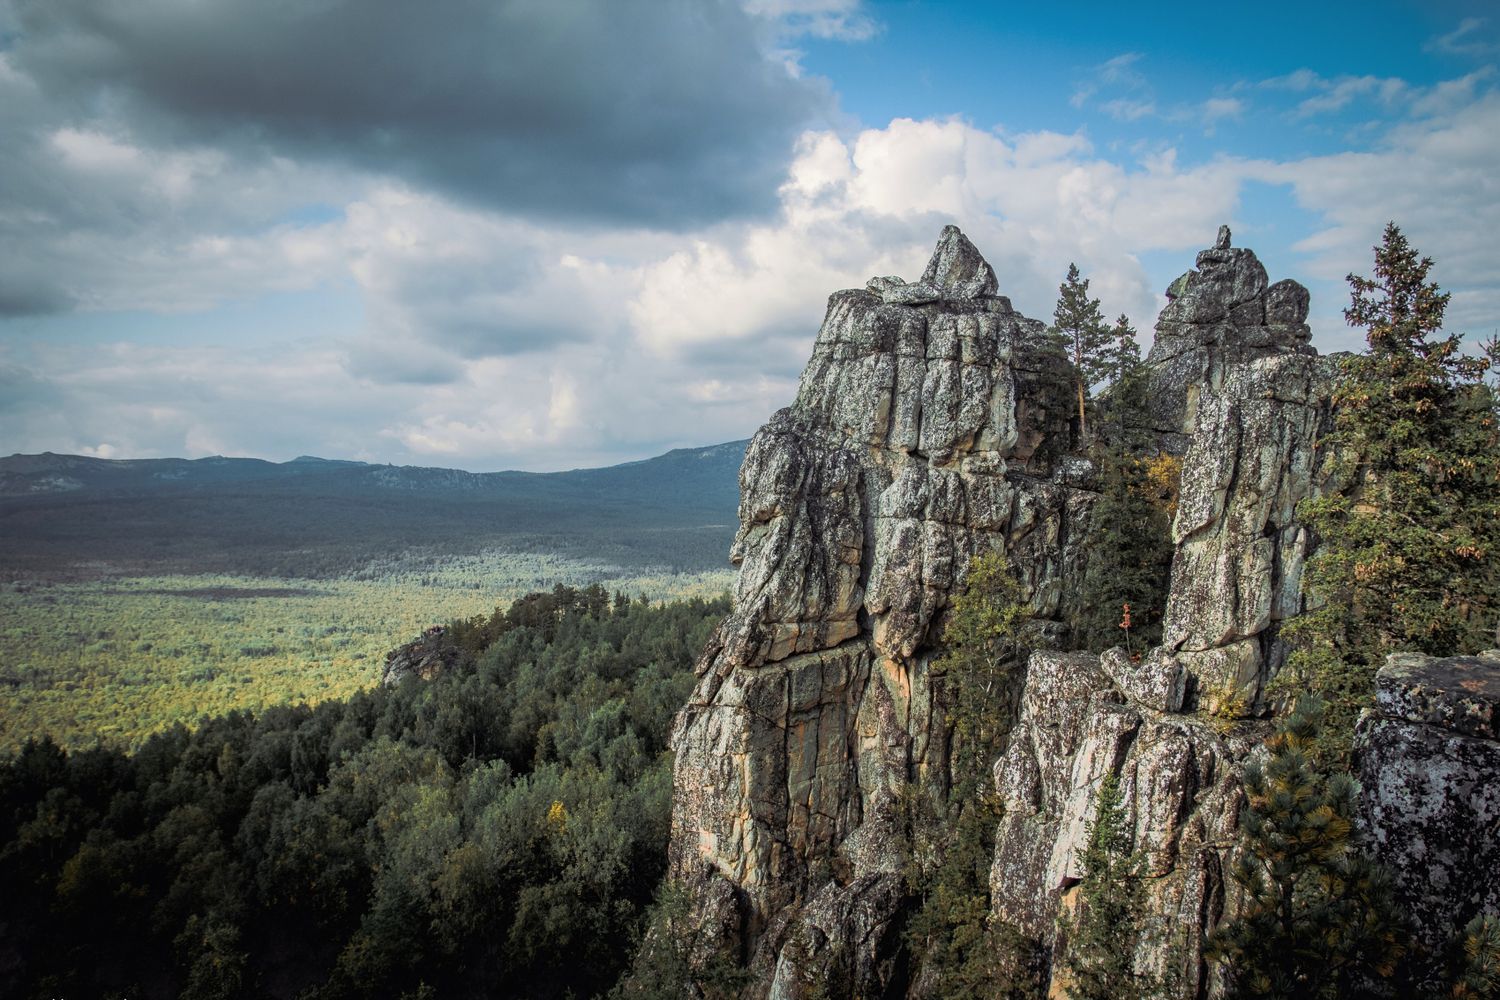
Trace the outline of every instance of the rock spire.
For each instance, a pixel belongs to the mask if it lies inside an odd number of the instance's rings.
[[[1091,461],[1072,450],[1072,369],[1041,323],[1015,312],[984,257],[956,227],[946,227],[920,280],[882,277],[832,295],[795,399],[754,435],[741,470],[735,606],[699,658],[697,687],[676,720],[671,874],[692,893],[701,936],[749,962],[759,996],[798,997],[836,955],[855,995],[892,995],[917,987],[899,961],[907,857],[900,798],[913,783],[946,792],[949,745],[942,680],[933,673],[945,614],[975,554],[1004,549],[1030,606],[1032,653],[1015,694],[1015,724],[994,767],[995,790],[1004,804],[989,881],[994,914],[1050,948],[1057,914],[1081,876],[1079,857],[1102,777],[1114,773],[1150,878],[1150,918],[1162,933],[1136,959],[1159,969],[1173,954],[1194,956],[1204,933],[1238,903],[1227,872],[1242,802],[1238,770],[1264,736],[1268,683],[1284,660],[1280,623],[1305,609],[1299,581],[1313,540],[1295,516],[1298,502],[1327,488],[1317,442],[1329,425],[1332,366],[1309,346],[1308,291],[1294,281],[1271,282],[1252,250],[1232,247],[1228,226],[1169,289],[1149,360],[1151,450],[1182,460],[1182,490],[1172,534],[1176,548],[1162,644],[1137,661],[1123,653],[1063,652],[1084,562],[1081,546],[1097,496]],[[1179,968],[1187,996],[1215,988],[1194,960]],[[1414,739],[1375,725],[1370,744]]]

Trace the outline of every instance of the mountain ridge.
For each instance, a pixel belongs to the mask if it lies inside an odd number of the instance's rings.
[[[460,470],[301,458],[283,463],[216,456],[200,459],[103,459],[47,453],[0,458],[0,577],[70,579],[137,573],[244,573],[249,575],[320,578],[358,572],[399,552],[419,551],[434,558],[493,550],[549,553],[626,566],[695,571],[724,568],[737,519],[739,465],[746,441],[669,451],[653,458],[601,468],[544,473],[516,471],[473,473]]]
[[[457,477],[491,485],[518,478],[592,476],[691,458],[705,459],[727,455],[726,448],[739,457],[750,441],[746,439],[703,446],[672,449],[655,456],[611,465],[542,472],[514,469],[480,472],[441,466],[401,465],[303,455],[281,463],[259,458],[216,455],[192,459],[177,457],[115,459],[46,451],[39,453],[15,453],[0,458],[0,496],[21,496],[39,493],[59,493],[103,486],[98,482],[79,481],[70,476],[60,479],[47,477],[63,473],[91,472],[95,475],[143,473],[151,477],[144,482],[178,483],[189,473],[229,467],[240,473],[263,473],[265,478],[310,476],[337,471],[370,474],[384,470],[387,483],[392,470],[406,477],[413,473],[439,473],[450,483]],[[205,481],[222,482],[231,477],[220,477]],[[240,478],[253,481],[256,476],[246,475]]]

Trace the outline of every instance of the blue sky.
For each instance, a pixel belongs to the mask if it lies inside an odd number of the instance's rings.
[[[1151,4],[862,3],[857,0],[508,0],[490,5],[361,0],[271,6],[231,0],[0,0],[0,453],[52,450],[115,457],[230,454],[285,460],[300,454],[480,469],[592,466],[745,436],[791,399],[829,293],[877,274],[917,274],[943,224],[958,223],[987,255],[1019,310],[1045,320],[1069,261],[1080,264],[1110,315],[1126,312],[1148,339],[1165,288],[1225,221],[1265,262],[1273,280],[1293,276],[1312,289],[1314,342],[1325,351],[1359,346],[1341,319],[1347,272],[1364,271],[1385,221],[1397,220],[1453,295],[1449,328],[1482,337],[1500,326],[1500,183],[1500,15],[1483,3]]]

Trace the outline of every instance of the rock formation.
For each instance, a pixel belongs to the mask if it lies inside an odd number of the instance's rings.
[[[989,882],[995,915],[1045,944],[1053,942],[1056,914],[1081,876],[1078,860],[1101,778],[1115,773],[1150,875],[1151,914],[1160,932],[1137,959],[1161,968],[1177,954],[1185,995],[1210,993],[1212,981],[1194,959],[1202,937],[1236,901],[1226,878],[1243,800],[1238,767],[1266,733],[1267,685],[1285,658],[1279,623],[1305,609],[1299,582],[1312,539],[1294,517],[1297,502],[1320,491],[1317,439],[1328,423],[1331,366],[1308,345],[1308,292],[1291,280],[1272,284],[1252,251],[1231,247],[1228,228],[1170,288],[1149,359],[1155,449],[1182,457],[1182,497],[1173,528],[1176,549],[1162,645],[1141,658],[1061,652],[1083,565],[1081,546],[1095,499],[1092,464],[1073,447],[1071,368],[1040,323],[1015,313],[978,250],[950,225],[918,282],[887,276],[833,295],[794,403],[755,434],[742,468],[736,604],[698,661],[698,686],[676,721],[671,873],[692,892],[701,928],[752,967],[757,995],[795,997],[835,958],[853,995],[887,995],[913,988],[897,957],[906,890],[898,794],[909,782],[946,792],[949,743],[941,678],[931,673],[946,609],[963,585],[971,556],[998,548],[1007,552],[1035,621],[1013,728],[993,775],[1004,808]],[[1388,739],[1396,716],[1371,726],[1370,740]]]
[[[1500,914],[1500,760],[1500,648],[1474,656],[1438,659],[1417,654],[1393,654],[1377,676],[1376,711],[1364,720],[1357,735],[1363,817],[1375,851],[1394,876],[1398,900],[1413,919],[1417,938],[1430,955],[1442,957],[1449,931],[1480,912]]]
[[[417,638],[388,652],[385,659],[381,682],[384,687],[399,684],[406,676],[415,676],[424,681],[432,680],[454,665],[459,656],[459,649],[445,640],[446,632],[445,626],[437,625],[428,628]]]
[[[1018,722],[995,773],[1005,807],[990,881],[996,912],[1046,941],[1063,896],[1083,877],[1078,862],[1100,781],[1110,772],[1118,776],[1137,844],[1144,852],[1158,934],[1146,964],[1162,964],[1171,945],[1196,956],[1203,933],[1221,917],[1232,889],[1224,879],[1242,805],[1238,765],[1265,735],[1257,725],[1227,725],[1264,710],[1264,688],[1284,658],[1276,633],[1281,621],[1304,610],[1299,578],[1308,552],[1308,532],[1294,521],[1295,505],[1315,491],[1316,439],[1328,416],[1329,370],[1307,343],[1307,293],[1292,281],[1267,287],[1266,273],[1251,250],[1231,248],[1225,226],[1215,247],[1198,254],[1198,267],[1172,283],[1150,356],[1154,429],[1162,448],[1182,451],[1181,496],[1173,528],[1176,547],[1162,643],[1135,664],[1118,649],[1102,655],[1037,652],[1030,661]],[[1180,970],[1189,989],[1200,986],[1204,970],[1190,966]]]
[[[794,404],[776,414],[751,442],[741,473],[740,529],[732,553],[740,567],[735,606],[699,662],[700,684],[676,721],[672,869],[697,895],[706,916],[728,929],[771,982],[793,977],[787,943],[795,938],[814,953],[829,940],[849,954],[862,993],[883,989],[891,948],[885,939],[904,899],[896,797],[904,782],[945,773],[947,740],[928,674],[941,616],[974,555],[1002,545],[1010,552],[1038,617],[1056,620],[1069,612],[1067,580],[1078,572],[1080,536],[1093,495],[1076,485],[1087,471],[1065,457],[1070,431],[1070,370],[1058,349],[1045,341],[1043,324],[1015,313],[980,254],[956,228],[946,228],[921,282],[876,277],[865,289],[834,293]]]

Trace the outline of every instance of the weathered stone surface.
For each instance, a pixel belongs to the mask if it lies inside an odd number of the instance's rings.
[[[1492,740],[1500,739],[1500,658],[1500,649],[1472,656],[1458,656],[1440,659],[1413,653],[1392,654],[1378,675],[1376,701],[1379,712],[1384,718],[1435,726],[1463,735]]]
[[[1311,539],[1296,518],[1296,505],[1320,490],[1318,442],[1331,420],[1329,399],[1336,368],[1307,346],[1307,291],[1292,280],[1266,287],[1264,270],[1251,251],[1219,246],[1199,253],[1197,270],[1177,280],[1157,327],[1157,341],[1151,353],[1153,417],[1169,448],[1173,431],[1182,434],[1181,496],[1173,531],[1177,546],[1162,645],[1188,675],[1183,706],[1230,716],[1259,714],[1264,708],[1264,690],[1286,654],[1277,637],[1280,622],[1305,610],[1300,582]]]
[[[1118,776],[1136,845],[1148,860],[1150,923],[1161,932],[1137,951],[1138,968],[1162,968],[1177,944],[1194,956],[1204,934],[1239,904],[1229,871],[1243,799],[1239,769],[1267,732],[1265,688],[1284,658],[1279,625],[1305,610],[1300,578],[1313,540],[1295,516],[1298,502],[1323,490],[1318,440],[1329,425],[1330,365],[1308,346],[1306,290],[1292,281],[1272,285],[1252,252],[1231,247],[1228,227],[1170,291],[1150,359],[1156,448],[1182,457],[1182,485],[1163,644],[1140,655],[1052,652],[1075,608],[1096,471],[1070,448],[1070,370],[1039,324],[1015,313],[973,245],[949,227],[919,283],[888,276],[832,296],[795,401],[755,435],[742,468],[736,604],[700,657],[698,687],[676,721],[671,871],[693,892],[716,940],[732,942],[756,976],[752,996],[804,997],[834,968],[839,995],[889,995],[923,988],[896,959],[906,853],[900,797],[909,783],[947,789],[949,740],[941,678],[932,674],[944,617],[975,553],[1006,550],[1032,610],[1033,653],[1012,696],[1017,719],[992,773],[1004,810],[989,878],[995,916],[1051,943],[1058,910],[1083,874],[1078,861],[1103,777]],[[1406,871],[1448,865],[1432,891],[1471,907],[1492,904],[1494,851],[1456,847],[1497,822],[1493,664],[1481,658],[1460,662],[1395,661],[1382,676],[1381,713],[1364,727],[1366,787],[1378,787],[1368,820]],[[1186,996],[1214,994],[1196,961],[1181,969]],[[1412,831],[1412,816],[1438,825],[1434,838]]]
[[[388,652],[384,664],[381,683],[386,686],[398,684],[405,677],[414,676],[424,681],[430,681],[452,666],[458,660],[459,650],[445,642],[446,629],[442,626],[431,626],[416,639]]]
[[[1154,343],[1148,359],[1152,366],[1151,419],[1153,429],[1166,434],[1193,435],[1200,393],[1217,389],[1236,366],[1257,359],[1290,353],[1316,355],[1309,344],[1311,333],[1305,322],[1309,299],[1306,288],[1288,278],[1268,287],[1266,271],[1252,250],[1229,247],[1228,227],[1222,227],[1215,247],[1199,252],[1195,269],[1177,278],[1167,290],[1168,304],[1157,320]]]
[[[1243,803],[1237,767],[1254,741],[1246,735],[1223,737],[1194,719],[1148,708],[1117,686],[1112,674],[1135,684],[1122,650],[1099,657],[1088,653],[1034,653],[1028,665],[1019,720],[995,769],[995,786],[1005,806],[989,882],[996,916],[1049,943],[1064,895],[1084,877],[1080,862],[1101,782],[1111,773],[1118,778],[1135,845],[1145,855],[1150,894],[1150,919],[1166,941],[1184,939],[1194,947],[1225,910],[1226,892],[1223,874]],[[1137,958],[1144,965],[1161,966],[1167,950],[1154,946]],[[1181,970],[1191,996],[1196,990],[1199,970],[1194,962]],[[1171,682],[1146,687],[1152,698],[1170,703]]]
[[[1362,722],[1357,738],[1363,821],[1372,849],[1393,874],[1398,900],[1414,919],[1418,939],[1432,956],[1440,956],[1449,936],[1477,912],[1500,913],[1500,743],[1496,736],[1497,705],[1500,701],[1500,649],[1477,655],[1439,659],[1413,654],[1391,656],[1377,678],[1377,712]]]
[[[996,291],[993,272],[961,232],[946,228],[920,283],[877,277],[864,289],[834,293],[793,406],[776,414],[753,439],[741,471],[741,523],[732,554],[740,566],[735,607],[700,659],[698,688],[676,721],[672,867],[683,878],[707,866],[738,888],[748,953],[789,990],[828,938],[841,955],[857,955],[897,913],[902,855],[895,795],[911,779],[946,773],[947,738],[928,672],[943,615],[975,554],[1007,549],[1038,616],[1067,616],[1092,494],[1080,487],[1092,474],[1086,462],[1066,461],[1070,430],[1069,367],[1037,323],[1017,314]],[[861,982],[886,975],[873,957],[854,969]],[[886,886],[866,900],[848,886]]]
[[[939,287],[947,295],[954,298],[969,299],[996,294],[998,286],[994,271],[977,249],[956,226],[949,225],[944,228],[934,253],[919,282]]]

